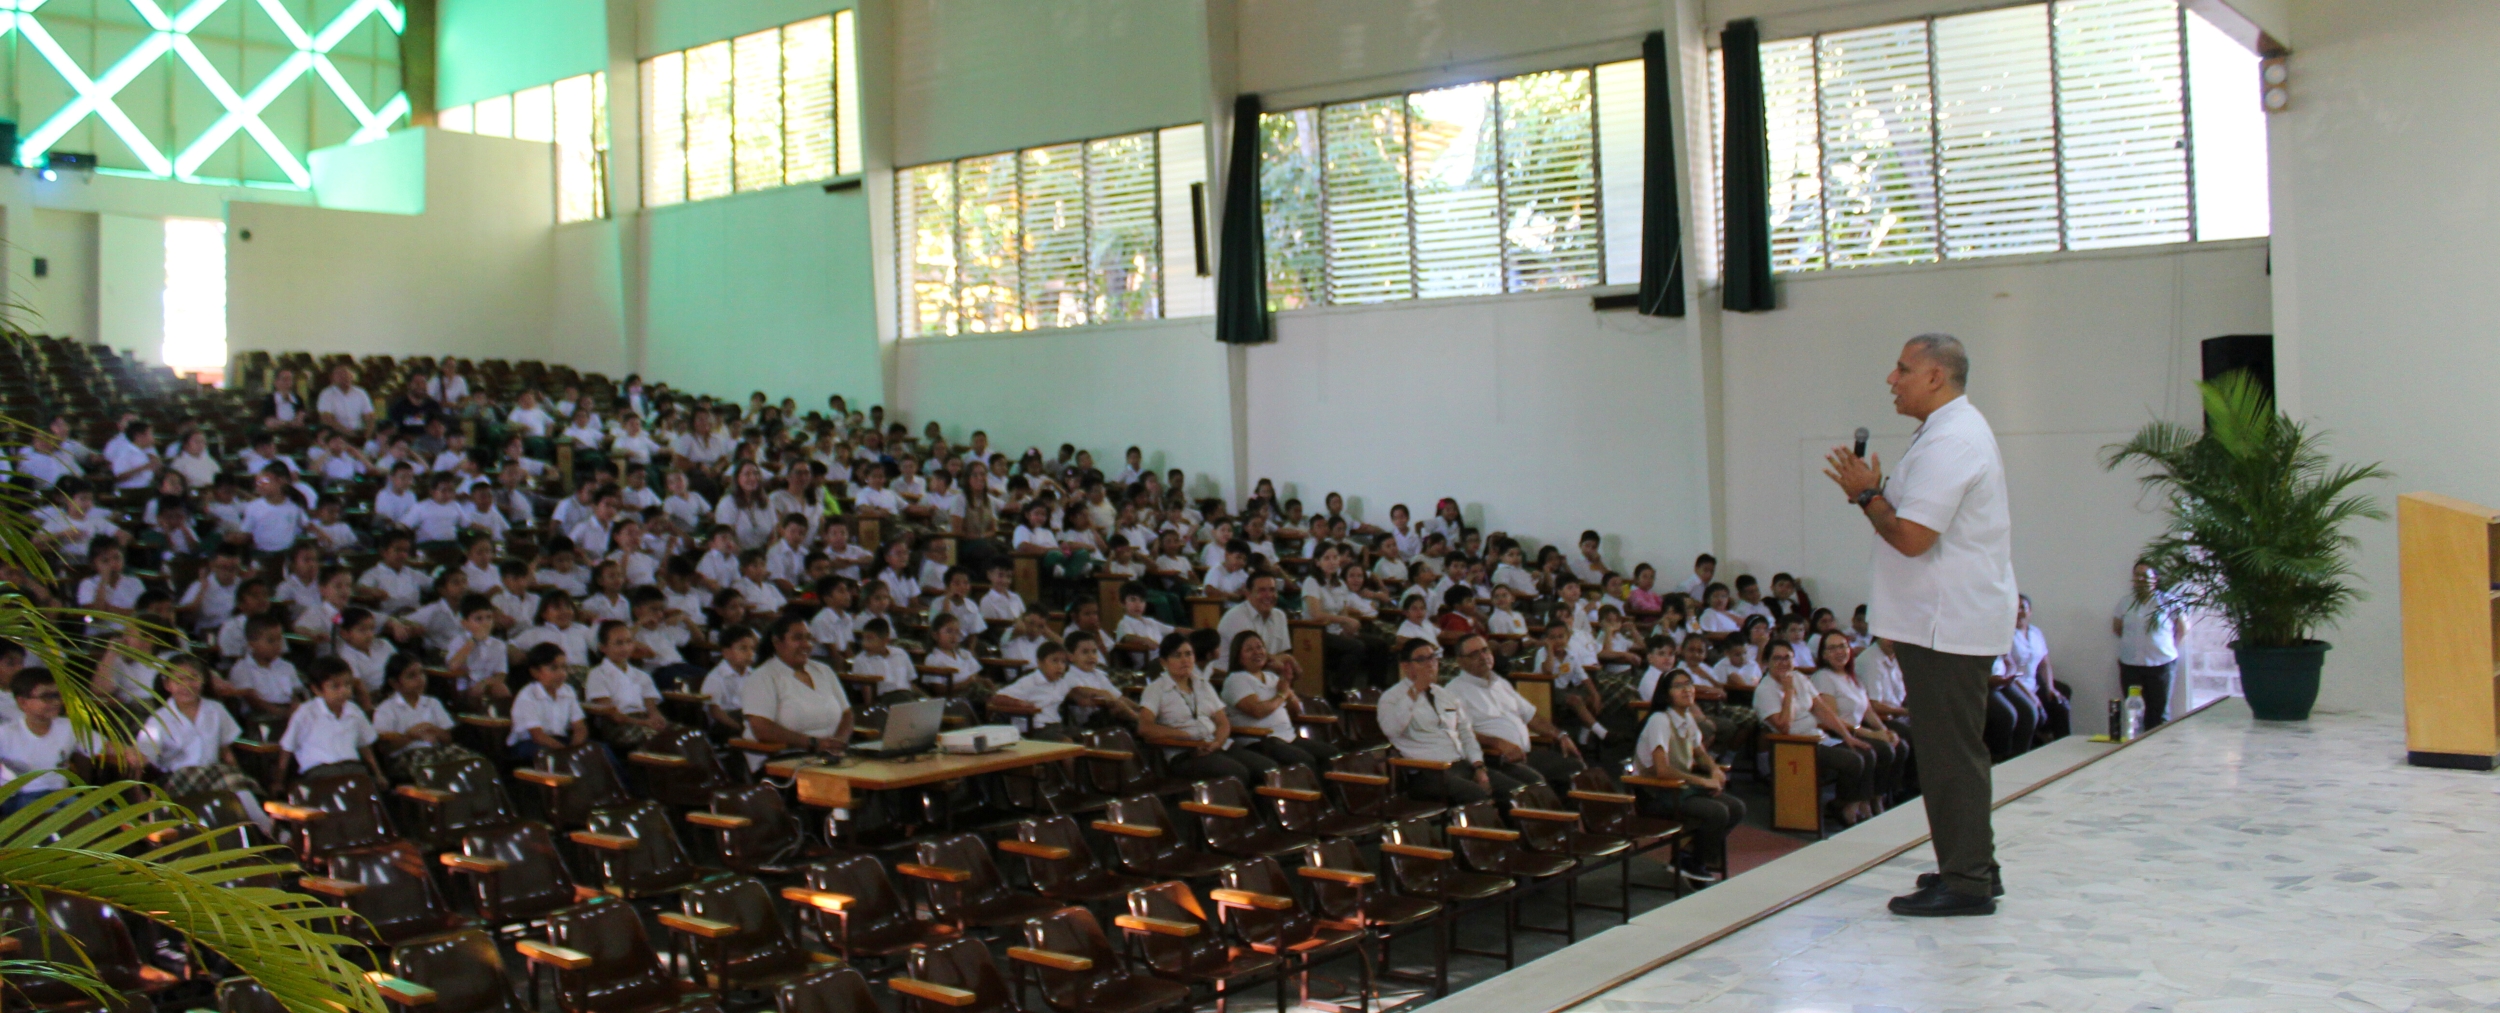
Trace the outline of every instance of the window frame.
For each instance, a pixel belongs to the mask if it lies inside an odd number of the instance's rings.
[[[753,194],[858,178],[859,101],[856,63],[844,57],[856,54],[856,11],[845,8],[636,59],[636,86],[642,95],[639,137],[643,175],[639,205],[648,212]],[[791,28],[825,21],[826,94],[822,105],[830,127],[823,174],[793,179],[790,164],[800,146],[790,118],[795,107],[787,87],[793,75],[789,60]],[[742,134],[738,43],[772,33],[776,121],[773,131],[781,170],[768,181],[744,186],[738,167]],[[727,94],[726,192],[694,194],[698,169],[693,151],[696,110],[686,99],[686,68],[694,51],[725,47]],[[682,167],[674,190],[655,191],[653,167],[662,163],[665,149],[654,146],[664,133],[652,129],[653,94],[672,83],[656,80],[653,65],[674,58],[677,129],[664,135],[676,139],[674,158],[664,159]]]

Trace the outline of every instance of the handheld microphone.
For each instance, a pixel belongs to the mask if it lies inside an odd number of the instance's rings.
[[[1854,437],[1853,455],[1861,459],[1865,457],[1869,436],[1869,430],[1864,427],[1859,427],[1855,430]]]

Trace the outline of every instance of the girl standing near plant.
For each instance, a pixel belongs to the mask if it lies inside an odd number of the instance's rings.
[[[2113,632],[2118,638],[2121,691],[2141,688],[2145,706],[2145,731],[2157,727],[2166,720],[2178,655],[2177,641],[2185,636],[2187,625],[2184,612],[2175,596],[2161,589],[2158,571],[2148,562],[2139,560],[2133,568],[2132,588],[2118,603],[2113,613]]]

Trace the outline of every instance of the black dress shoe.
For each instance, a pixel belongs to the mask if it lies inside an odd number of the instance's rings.
[[[1915,879],[1915,887],[1922,891],[1939,887],[1942,881],[1939,873],[1922,873]],[[1990,898],[2000,898],[2006,895],[2000,871],[1992,870]]]
[[[1939,886],[1920,890],[1912,894],[1892,898],[1887,906],[1892,913],[1909,917],[1944,917],[1993,915],[1996,909],[1995,900],[1985,897],[1963,894]]]

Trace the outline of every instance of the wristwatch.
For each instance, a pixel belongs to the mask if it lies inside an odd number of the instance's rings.
[[[1872,487],[1863,490],[1853,498],[1853,503],[1863,509],[1875,498],[1881,494],[1880,490]]]

